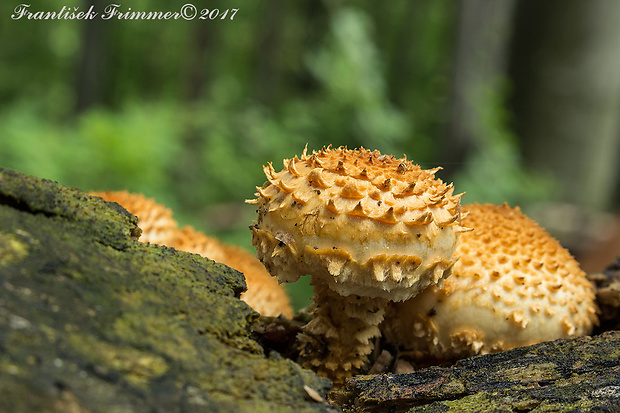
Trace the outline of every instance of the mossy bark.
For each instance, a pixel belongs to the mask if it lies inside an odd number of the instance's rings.
[[[483,411],[504,412],[561,412],[620,411],[620,332],[612,331],[597,336],[558,340],[499,353],[469,358],[461,361],[451,367],[432,367],[413,373],[397,375],[385,374],[370,376],[358,376],[348,381],[345,389],[331,395],[346,411],[365,412],[475,412]]]
[[[139,243],[136,218],[117,206],[47,180],[24,176],[12,170],[0,170],[0,411],[22,412],[45,411],[73,412],[210,411],[233,412],[286,411],[329,411],[332,407],[312,400],[304,386],[324,395],[330,383],[274,353],[269,357],[251,336],[252,326],[258,315],[238,298],[245,288],[243,276],[234,270],[199,256],[160,246]]]

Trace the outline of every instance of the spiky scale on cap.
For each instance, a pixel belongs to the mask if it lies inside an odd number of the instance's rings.
[[[253,242],[263,263],[275,259],[278,263],[268,263],[272,273],[282,280],[295,280],[300,276],[311,272],[323,276],[335,291],[342,295],[355,294],[378,296],[393,300],[404,300],[433,282],[434,267],[450,269],[453,262],[452,255],[458,234],[461,230],[459,205],[461,194],[453,196],[453,188],[433,176],[440,168],[424,170],[410,161],[364,149],[350,150],[342,147],[335,149],[329,147],[283,161],[284,169],[276,173],[270,163],[264,169],[268,182],[257,190],[257,199],[248,201],[258,206],[258,222],[253,228]],[[422,262],[415,271],[405,272],[395,269],[396,262],[387,260],[384,265],[391,268],[385,273],[398,275],[380,281],[375,279],[367,264],[387,254],[418,257]],[[348,277],[347,285],[340,279],[334,279],[323,267],[323,260],[315,251],[333,248],[346,250],[351,257],[343,266],[359,275]],[[277,243],[272,240],[275,230],[288,232],[300,255],[288,257],[286,266],[281,256],[273,254],[272,250]],[[313,246],[307,254],[305,246]]]
[[[517,209],[504,205],[463,205],[463,224],[475,228],[472,232],[461,235],[455,255],[460,257],[454,267],[452,276],[445,280],[441,287],[430,287],[417,296],[390,309],[382,328],[390,341],[397,342],[404,348],[443,359],[451,359],[506,349],[564,337],[588,334],[597,321],[593,287],[571,255],[543,229]]]

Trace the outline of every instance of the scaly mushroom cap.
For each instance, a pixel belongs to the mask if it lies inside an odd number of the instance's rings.
[[[432,286],[410,300],[395,304],[388,312],[382,328],[388,340],[399,343],[404,349],[420,351],[419,355],[431,355],[440,359],[453,359],[509,349],[555,339],[588,334],[597,322],[594,289],[573,257],[554,239],[533,221],[520,212],[518,207],[513,209],[506,205],[463,205],[463,224],[475,230],[461,236],[455,254],[459,259],[454,267],[452,276],[444,281],[442,287]]]
[[[247,201],[258,206],[258,222],[252,226],[252,243],[257,249],[257,255],[270,272],[284,282],[295,282],[301,275],[311,274],[322,279],[337,293],[344,296],[352,294],[398,301],[407,299],[449,274],[454,261],[452,257],[458,236],[463,229],[460,225],[460,195],[453,195],[453,187],[433,177],[438,169],[424,170],[411,162],[364,149],[350,150],[341,147],[337,149],[324,148],[320,151],[284,160],[284,169],[276,173],[271,164],[263,168],[269,182],[258,189],[257,199]]]
[[[202,233],[197,231],[191,227],[187,226],[176,230],[171,238],[171,239],[165,244],[178,250],[194,253],[218,262],[223,262],[228,257],[224,249],[224,245],[217,240]]]
[[[213,238],[207,236],[188,227],[184,227],[177,231],[169,245],[177,249],[198,254],[229,266],[243,273],[246,279],[247,290],[240,296],[244,301],[263,316],[271,316],[275,317],[281,315],[290,318],[294,315],[289,299],[284,290],[272,276],[267,272],[262,264],[250,253],[240,248],[224,244]]]
[[[148,198],[141,194],[135,194],[124,191],[106,191],[104,192],[92,192],[88,195],[100,197],[109,202],[115,202],[119,204],[129,212],[138,217],[138,227],[143,231],[139,240],[146,243],[165,244],[172,236],[177,227],[177,222],[173,219],[171,210],[157,203],[152,198]]]

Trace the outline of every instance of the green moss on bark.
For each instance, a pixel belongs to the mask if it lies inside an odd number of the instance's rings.
[[[11,170],[0,170],[0,363],[0,411],[106,411],[328,411],[328,406],[310,400],[304,388],[305,384],[325,394],[328,383],[290,361],[273,356],[266,357],[262,349],[249,335],[257,314],[238,298],[245,287],[243,276],[235,270],[195,255],[164,247],[137,242],[138,231],[136,218],[117,206],[52,182],[22,175]]]
[[[543,412],[596,411],[617,411],[620,399],[620,332],[608,332],[598,336],[558,340],[498,353],[469,358],[461,361],[449,368],[433,367],[409,374],[395,375],[358,376],[347,382],[346,388],[331,395],[345,407],[345,411],[366,412],[472,412],[483,411],[504,412],[527,411]]]

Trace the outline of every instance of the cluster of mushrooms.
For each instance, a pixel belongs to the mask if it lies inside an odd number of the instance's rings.
[[[342,386],[346,378],[368,371],[375,343],[381,336],[385,342],[419,360],[453,360],[556,339],[589,334],[598,322],[594,288],[572,256],[559,243],[518,209],[503,205],[461,205],[461,194],[454,194],[454,188],[434,176],[439,169],[424,170],[410,161],[367,149],[327,148],[284,160],[282,170],[277,172],[270,163],[264,169],[268,182],[257,188],[256,199],[245,201],[257,206],[258,219],[250,228],[258,260],[241,249],[226,245],[188,227],[179,229],[169,210],[142,196],[123,192],[93,193],[109,201],[116,201],[139,218],[138,224],[143,232],[140,241],[157,243],[200,254],[244,272],[249,290],[241,297],[263,316],[293,316],[288,298],[277,282],[293,282],[308,274],[315,293],[309,310],[311,321],[304,326],[296,341],[299,364],[333,380],[335,388]]]
[[[258,220],[251,227],[253,244],[266,269],[281,282],[294,282],[301,276],[310,274],[314,292],[310,323],[304,326],[299,338],[299,363],[333,380],[336,387],[341,386],[346,378],[366,371],[376,338],[382,335],[387,342],[420,358],[432,357],[443,361],[508,349],[554,339],[588,334],[598,322],[594,288],[572,256],[553,238],[518,209],[503,205],[460,205],[461,194],[453,195],[453,188],[434,176],[438,169],[424,170],[409,161],[366,149],[329,148],[284,160],[282,171],[276,172],[271,164],[263,168],[268,181],[257,189],[256,198],[247,202],[258,206]]]

